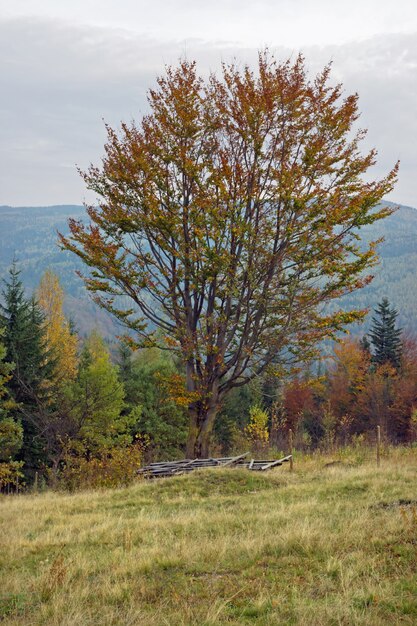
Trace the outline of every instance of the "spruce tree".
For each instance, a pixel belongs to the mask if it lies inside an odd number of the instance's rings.
[[[372,361],[377,365],[389,363],[396,369],[400,368],[402,352],[401,329],[396,327],[396,322],[398,313],[392,306],[391,308],[387,298],[383,298],[375,310],[375,315],[372,319],[372,325],[369,334],[370,340],[373,348],[372,353]]]
[[[359,340],[359,345],[361,349],[365,354],[370,355],[371,353],[371,344],[366,334]]]
[[[23,433],[22,428],[19,422],[10,416],[10,412],[14,407],[14,403],[11,399],[7,388],[7,384],[10,379],[13,365],[4,362],[6,350],[1,341],[3,335],[3,331],[0,327],[0,463],[10,461],[19,451],[22,445],[23,439]]]
[[[5,362],[14,365],[7,385],[10,395],[15,402],[15,407],[11,412],[12,416],[20,420],[23,427],[24,439],[20,457],[25,463],[25,470],[28,476],[46,462],[45,453],[45,443],[43,439],[44,415],[48,402],[51,377],[54,365],[52,355],[46,350],[42,313],[34,300],[26,298],[18,269],[13,262],[3,293],[3,302],[0,306],[0,326],[4,330],[3,341],[6,351]]]
[[[2,338],[5,331],[0,327],[0,421],[5,418],[7,418],[10,410],[14,405],[10,400],[7,384],[10,380],[13,368],[13,364],[5,362],[6,350],[2,342]]]

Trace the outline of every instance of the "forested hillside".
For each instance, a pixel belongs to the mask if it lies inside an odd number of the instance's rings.
[[[346,308],[357,307],[369,307],[373,308],[386,296],[399,312],[398,321],[400,326],[409,331],[417,332],[417,209],[401,205],[397,212],[384,220],[378,221],[371,227],[364,229],[364,239],[370,240],[384,237],[384,241],[379,247],[380,264],[373,269],[374,280],[365,288],[344,299]],[[369,328],[372,319],[369,315],[365,323],[365,328]]]
[[[57,244],[57,232],[68,232],[67,222],[69,217],[80,219],[85,216],[84,206],[62,205],[46,207],[18,207],[0,206],[0,278],[4,279],[14,257],[21,271],[21,279],[29,294],[38,286],[41,277],[46,269],[52,269],[59,277],[66,294],[65,311],[74,323],[80,335],[85,335],[94,328],[98,328],[101,334],[107,339],[113,338],[118,332],[117,325],[109,315],[97,307],[87,295],[80,279],[75,272],[83,268],[79,260],[73,255],[60,249]]]
[[[118,331],[116,324],[107,314],[97,308],[88,297],[75,271],[81,268],[79,260],[69,253],[60,250],[57,244],[57,231],[68,232],[67,221],[69,217],[83,218],[85,209],[81,206],[64,205],[48,207],[0,207],[0,277],[4,278],[14,256],[22,270],[21,278],[29,293],[37,287],[42,273],[50,267],[60,278],[66,294],[65,312],[74,320],[80,334],[85,334],[96,326],[107,339],[113,337]],[[388,218],[377,222],[363,234],[366,239],[385,238],[379,249],[381,263],[374,270],[375,279],[369,286],[344,299],[345,308],[362,307],[374,307],[385,295],[399,311],[399,325],[408,330],[417,332],[417,209],[401,206],[398,211]],[[371,322],[368,318],[365,327]]]

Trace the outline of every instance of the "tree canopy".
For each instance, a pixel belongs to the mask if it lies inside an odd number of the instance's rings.
[[[361,311],[326,313],[323,305],[366,284],[371,278],[365,271],[375,262],[375,242],[361,246],[357,230],[390,214],[393,209],[377,206],[396,181],[397,165],[379,182],[364,178],[376,158],[375,150],[362,154],[359,147],[365,133],[353,129],[358,116],[358,96],[343,96],[341,85],[331,85],[329,66],[310,80],[302,57],[281,64],[266,52],[260,54],[257,69],[224,64],[220,78],[213,74],[206,80],[198,75],[195,62],[182,61],[159,78],[157,88],[149,92],[150,113],[138,124],[122,124],[120,133],[107,126],[108,138],[101,167],[92,166],[83,176],[88,188],[98,195],[98,204],[87,208],[91,224],[70,220],[71,236],[60,238],[63,246],[77,254],[92,270],[84,279],[96,301],[126,324],[147,345],[155,344],[162,333],[163,347],[178,351],[185,367],[190,419],[187,452],[190,456],[207,455],[213,423],[225,394],[273,366],[280,368],[286,361],[309,355],[313,345],[362,317]],[[122,307],[127,297],[132,306]]]
[[[44,316],[44,324],[45,340],[49,351],[54,355],[55,365],[53,376],[55,384],[59,385],[75,378],[77,369],[77,338],[75,334],[71,333],[70,324],[65,317],[63,310],[64,292],[59,282],[58,278],[51,270],[47,270],[42,277],[37,292],[37,302]]]

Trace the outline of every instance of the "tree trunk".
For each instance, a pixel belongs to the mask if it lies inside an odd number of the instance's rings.
[[[210,439],[216,416],[218,412],[220,399],[219,392],[219,380],[214,378],[209,385],[206,384],[197,376],[194,362],[191,358],[186,365],[186,383],[187,391],[193,394],[197,393],[199,399],[191,402],[188,408],[189,418],[189,428],[186,449],[186,455],[188,459],[203,458],[207,458],[209,455]]]
[[[205,458],[209,457],[210,440],[213,427],[218,409],[216,405],[205,409],[201,406],[190,405],[189,410],[189,430],[187,442],[186,453],[187,458],[191,459],[200,458]]]

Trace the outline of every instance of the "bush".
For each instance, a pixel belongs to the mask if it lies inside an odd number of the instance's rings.
[[[7,461],[18,453],[22,446],[23,440],[23,430],[21,425],[11,418],[6,418],[0,421],[0,461]]]
[[[269,441],[268,420],[268,416],[267,412],[258,406],[252,406],[249,411],[250,417],[249,423],[245,428],[245,434],[252,447],[252,450],[256,452],[261,452],[267,448]]]
[[[23,481],[24,475],[22,471],[23,461],[10,461],[8,462],[0,462],[0,492],[11,492],[19,491],[17,490],[24,485]]]
[[[59,482],[60,486],[71,491],[90,488],[102,488],[126,486],[137,478],[137,471],[142,464],[143,456],[143,444],[140,442],[127,447],[115,448],[102,454],[98,457],[88,459],[84,456],[78,456],[70,453],[65,456],[64,467],[59,474]]]

